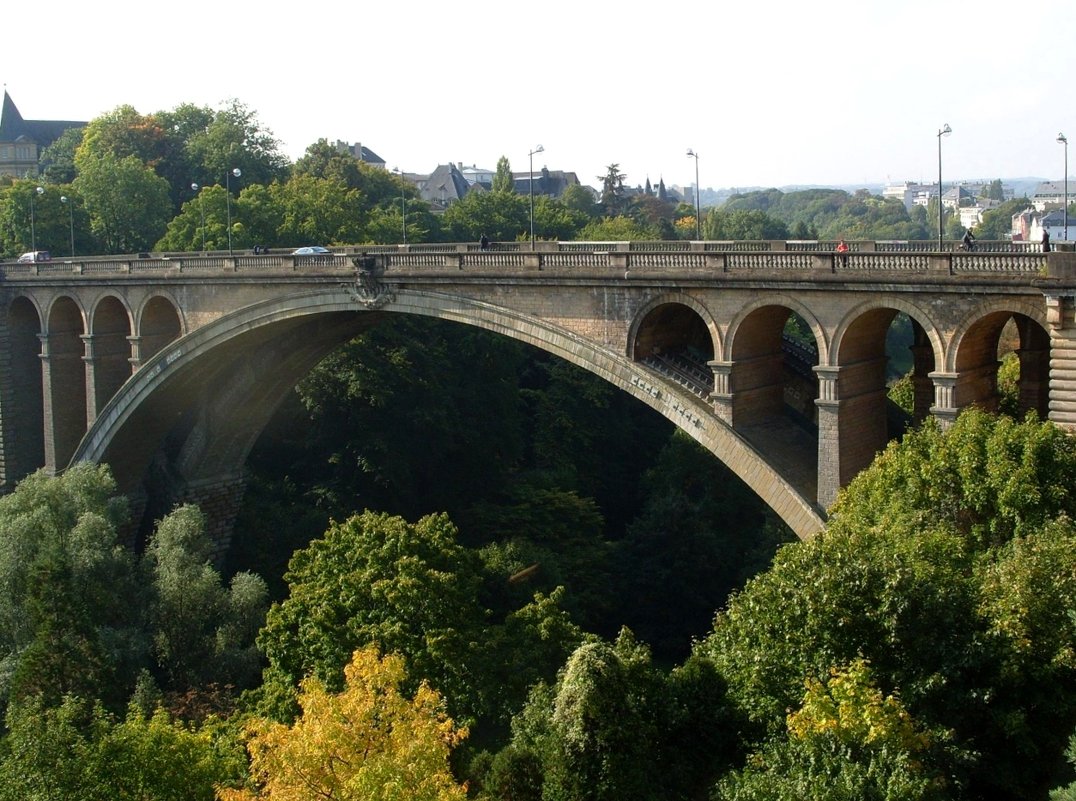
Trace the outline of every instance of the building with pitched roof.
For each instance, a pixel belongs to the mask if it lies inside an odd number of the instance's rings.
[[[84,121],[46,120],[25,120],[5,89],[0,117],[0,174],[20,178],[37,175],[41,152],[55,141],[68,129],[85,127],[88,123]]]

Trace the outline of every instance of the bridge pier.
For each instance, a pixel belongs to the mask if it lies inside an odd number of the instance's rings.
[[[818,426],[817,475],[817,502],[821,508],[828,509],[833,503],[841,486],[840,477],[840,402],[838,398],[838,368],[832,367],[814,366],[814,370],[818,378],[819,391],[816,401]]]
[[[733,396],[730,388],[733,366],[733,362],[714,360],[707,362],[713,373],[713,387],[710,397],[715,415],[731,427],[733,419]]]
[[[206,516],[206,534],[213,547],[211,558],[214,564],[219,567],[223,565],[230,545],[235,522],[246,486],[245,476],[240,473],[231,473],[189,482],[177,500],[177,504],[191,503],[197,505]]]
[[[1049,377],[1049,419],[1071,430],[1076,430],[1076,295],[1047,295],[1046,300],[1050,340]]]
[[[51,474],[68,464],[86,431],[87,395],[87,382],[80,338],[67,332],[39,335],[41,346],[40,354],[42,375],[44,418],[44,466]]]
[[[960,375],[953,373],[947,373],[935,371],[928,375],[934,386],[934,403],[929,412],[937,419],[942,429],[947,429],[954,423],[960,411],[954,404],[956,393],[955,388]]]

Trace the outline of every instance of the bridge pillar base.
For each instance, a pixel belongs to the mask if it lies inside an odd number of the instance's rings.
[[[245,476],[227,475],[189,482],[186,487],[181,502],[196,503],[206,516],[206,532],[213,545],[212,558],[215,564],[222,565],[231,542],[235,522],[246,484]]]

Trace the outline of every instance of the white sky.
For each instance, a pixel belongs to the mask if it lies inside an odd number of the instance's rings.
[[[428,172],[449,161],[493,169],[504,154],[517,172],[528,169],[528,150],[544,145],[533,166],[575,171],[582,182],[597,186],[608,165],[617,163],[631,186],[663,178],[668,186],[694,184],[695,161],[685,151],[696,149],[702,188],[938,180],[937,130],[949,122],[954,133],[942,141],[944,180],[1063,176],[1064,148],[1054,140],[1062,130],[1076,143],[1076,1],[1050,0],[1024,4],[993,0],[773,0],[769,2],[554,0],[526,4],[507,0],[325,0],[309,3],[190,0],[167,5],[127,0],[10,4],[0,16],[0,78],[25,119],[90,119],[126,103],[146,114],[188,102],[217,108],[232,97],[252,108],[293,160],[318,138],[361,142],[401,171]]]

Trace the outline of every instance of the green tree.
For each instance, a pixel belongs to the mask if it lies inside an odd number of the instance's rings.
[[[1076,801],[1076,781],[1067,785],[1054,789],[1050,794],[1050,801]],[[1070,738],[1066,754],[1067,758],[1071,766],[1076,766],[1076,734]]]
[[[703,234],[705,239],[712,240],[776,240],[788,238],[788,230],[784,223],[762,211],[718,208],[711,210],[706,216]]]
[[[254,645],[255,636],[264,620],[267,598],[265,583],[251,573],[240,573],[232,578],[230,588],[224,587],[220,575],[210,563],[212,544],[205,532],[205,515],[195,506],[185,504],[160,521],[146,549],[146,556],[153,579],[153,602],[151,606],[151,623],[154,633],[154,653],[173,690],[191,690],[215,683],[223,685],[252,686],[260,668],[260,656]]]
[[[183,203],[179,214],[170,220],[162,237],[153,247],[158,251],[200,251],[204,249],[209,251],[226,249],[228,244],[227,231],[227,203],[226,190],[220,186],[201,186],[197,195]],[[251,217],[251,203],[246,208],[246,216]],[[238,215],[238,209],[233,206],[233,214]]]
[[[501,156],[498,161],[495,174],[492,183],[492,192],[515,192],[515,184],[509,160],[506,156]]]
[[[75,178],[77,174],[75,166],[75,152],[82,143],[84,128],[68,128],[52,143],[42,150],[39,160],[40,175],[49,184],[70,184]]]
[[[382,514],[367,512],[331,526],[323,538],[294,554],[288,571],[289,599],[272,607],[258,641],[269,661],[267,680],[278,693],[296,687],[304,676],[315,676],[331,689],[340,689],[343,669],[354,649],[371,645],[404,655],[413,666],[412,675],[427,679],[470,716],[481,710],[482,688],[475,678],[482,673],[474,647],[488,621],[488,612],[477,602],[481,579],[479,559],[456,541],[456,530],[445,515],[425,517],[413,524]]]
[[[981,197],[1000,201],[1005,201],[1004,188],[1001,179],[995,179],[988,184],[982,192]]]
[[[112,684],[119,671],[132,686],[134,672],[143,664],[144,650],[140,643],[143,626],[132,552],[118,544],[117,531],[126,518],[126,502],[116,494],[115,484],[107,467],[79,464],[53,479],[40,472],[25,478],[11,494],[0,499],[0,701],[6,705],[9,695],[42,695],[55,701],[68,692],[83,692],[115,702],[122,696],[124,683]]]
[[[268,194],[276,210],[278,223],[272,241],[273,246],[296,247],[308,244],[342,244],[363,241],[363,216],[360,192],[337,180],[300,176],[283,183],[277,182],[268,187]],[[241,219],[250,198],[245,192],[235,204]]]
[[[456,241],[476,241],[484,234],[493,241],[513,241],[525,235],[529,228],[529,210],[528,197],[509,192],[469,192],[463,199],[450,205],[443,215],[443,226],[449,237]]]
[[[201,185],[224,184],[226,174],[238,167],[241,171],[241,178],[231,180],[232,192],[237,194],[242,188],[257,184],[267,185],[286,176],[288,160],[280,151],[280,143],[269,129],[264,127],[253,110],[236,99],[230,99],[222,108],[215,111],[213,118],[203,129],[191,132],[186,145],[186,152],[192,166],[198,172],[193,176]]]
[[[576,648],[560,673],[555,686],[536,684],[527,705],[513,721],[513,743],[495,757],[485,783],[492,788],[509,788],[519,799],[538,798],[564,801],[612,799],[685,799],[702,797],[710,783],[728,766],[732,756],[729,733],[733,722],[727,717],[723,683],[706,660],[694,660],[668,675],[652,665],[648,650],[624,629],[613,644],[591,641]]]
[[[628,209],[628,200],[624,183],[627,175],[620,172],[619,164],[612,164],[608,166],[606,175],[597,177],[602,182],[601,203],[606,217],[615,217],[625,214]]]
[[[100,708],[74,697],[67,697],[60,706],[49,708],[36,701],[13,709],[7,719],[9,730],[0,759],[0,801],[48,801],[77,798],[86,801],[213,801],[217,785],[236,782],[245,767],[240,745],[220,724],[212,723],[197,730],[172,720],[162,709],[148,717],[133,707],[119,722]]]
[[[567,187],[559,199],[564,206],[571,210],[582,214],[587,219],[593,218],[598,211],[592,190],[579,184],[574,184]]]
[[[984,212],[982,221],[975,229],[975,234],[978,238],[986,240],[1004,240],[1011,236],[1013,215],[1032,207],[1030,202],[1026,197],[1004,202],[996,208]]]
[[[85,146],[79,149],[76,161],[79,173],[74,185],[83,199],[93,233],[109,253],[130,253],[148,249],[163,236],[171,215],[171,204],[168,184],[134,154],[121,158],[108,154],[98,157],[84,154]]]
[[[715,801],[796,801],[806,798],[821,801],[923,801],[947,798],[943,780],[929,772],[922,761],[930,739],[917,729],[897,697],[884,695],[875,687],[865,660],[856,660],[845,668],[832,670],[827,680],[809,679],[801,708],[788,716],[786,738],[775,738],[764,750],[751,756],[743,770],[726,775],[717,786]]]
[[[593,220],[584,226],[578,235],[581,240],[598,242],[605,241],[643,241],[655,239],[656,233],[652,230],[642,226],[636,221],[626,216],[614,216]]]
[[[342,184],[350,189],[359,189],[361,186],[360,161],[348,151],[338,149],[323,138],[308,146],[304,154],[292,167],[292,177],[304,176],[326,180],[332,180]]]

